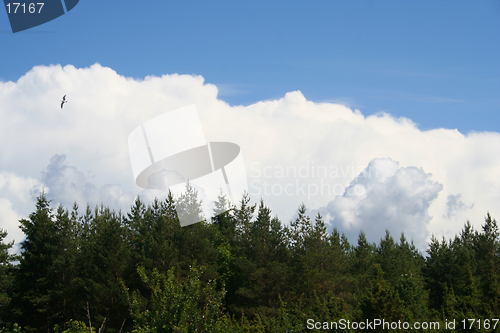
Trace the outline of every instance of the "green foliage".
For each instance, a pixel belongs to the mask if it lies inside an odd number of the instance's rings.
[[[375,264],[372,278],[364,296],[361,301],[360,307],[363,313],[363,317],[369,319],[384,318],[385,320],[396,321],[408,318],[407,312],[402,301],[392,285],[384,278],[384,272],[379,264]]]
[[[2,319],[8,316],[7,310],[11,301],[12,293],[12,287],[14,279],[15,269],[12,262],[16,260],[17,256],[9,254],[9,250],[13,247],[14,242],[4,243],[4,240],[8,233],[0,228],[0,325],[5,323]]]
[[[19,258],[7,254],[12,244],[4,244],[6,233],[0,230],[0,328],[0,332],[22,332],[14,322],[22,323],[24,332],[51,332],[74,333],[91,331],[129,332],[303,332],[308,319],[331,322],[341,319],[356,321],[374,318],[397,321],[441,321],[464,318],[495,318],[500,312],[500,232],[496,222],[488,213],[481,229],[476,231],[468,221],[459,235],[449,240],[432,238],[425,258],[403,234],[397,242],[388,231],[378,244],[368,242],[364,233],[360,232],[357,244],[351,245],[344,234],[335,228],[329,233],[320,214],[311,219],[304,204],[298,208],[297,217],[287,225],[283,224],[262,201],[253,205],[246,194],[236,207],[221,195],[215,205],[214,216],[185,227],[180,226],[176,205],[181,215],[202,218],[195,189],[188,184],[188,193],[176,199],[170,194],[164,201],[155,200],[148,206],[138,198],[125,216],[102,206],[79,213],[76,204],[70,212],[63,207],[52,208],[44,193],[38,198],[35,211],[20,223],[27,238],[21,244],[22,252]]]
[[[72,318],[83,320],[84,310],[88,307],[94,321],[98,323],[105,323],[109,331],[109,326],[119,328],[124,319],[128,318],[129,310],[127,301],[122,292],[121,283],[131,281],[131,253],[126,241],[126,230],[123,216],[112,212],[107,208],[102,207],[99,209],[95,209],[91,221],[86,226],[82,235],[83,241],[80,248],[79,264],[80,300],[80,316]]]
[[[88,328],[84,322],[74,320],[70,320],[65,326],[66,327],[64,330],[59,327],[59,325],[55,325],[54,331],[57,333],[89,333],[90,329]],[[94,331],[93,329],[92,332]]]
[[[24,219],[20,221],[22,230],[27,237],[21,244],[22,253],[15,282],[18,293],[13,298],[13,303],[20,311],[31,314],[22,318],[15,318],[23,322],[28,331],[34,331],[49,330],[53,325],[62,305],[54,291],[59,289],[60,276],[54,273],[53,268],[63,249],[59,248],[61,236],[56,223],[54,214],[43,192],[38,199],[35,212],[30,215],[29,220]]]
[[[500,275],[500,251],[498,227],[495,220],[488,214],[485,219],[482,232],[475,231],[468,220],[459,236],[447,242],[443,239],[440,243],[437,239],[432,238],[423,272],[429,294],[429,309],[436,315],[440,314],[445,317],[461,316],[465,318],[481,317],[485,318],[495,316],[499,313],[500,297],[499,279]]]
[[[20,326],[16,323],[15,323],[12,325],[5,326],[2,328],[0,328],[0,333],[25,333],[21,326]]]
[[[197,199],[198,194],[196,189],[188,182],[186,184],[186,191],[180,196],[176,202],[176,206],[179,218],[179,220],[186,221],[187,225],[188,224],[196,223],[205,219],[202,213],[201,202]]]
[[[173,269],[169,270],[165,276],[155,269],[148,275],[142,266],[138,270],[143,282],[151,289],[151,298],[147,300],[136,292],[130,298],[131,309],[136,329],[133,332],[215,332],[219,320],[222,316],[222,301],[225,293],[224,289],[217,292],[214,281],[209,281],[205,284],[200,280],[201,272],[199,267],[193,265],[185,282],[175,278]]]

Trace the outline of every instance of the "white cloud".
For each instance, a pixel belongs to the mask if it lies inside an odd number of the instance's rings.
[[[42,186],[41,182],[31,177],[24,177],[8,172],[0,172],[0,229],[6,230],[8,234],[5,240],[7,242],[14,240],[17,244],[15,249],[18,250],[18,243],[24,239],[24,234],[20,229],[19,219],[28,217],[20,212],[27,213],[32,207],[32,200],[38,193]]]
[[[447,210],[446,215],[443,215],[443,217],[447,217],[449,219],[456,215],[461,211],[467,210],[468,209],[472,209],[474,205],[473,204],[469,206],[464,203],[461,199],[462,195],[460,194],[455,195],[449,194],[451,195],[448,195],[446,204],[447,206]]]
[[[19,252],[18,251],[19,242],[23,240],[24,236],[23,232],[19,228],[20,224],[19,221],[21,217],[13,208],[12,203],[6,198],[0,198],[0,229],[6,230],[8,232],[7,236],[4,240],[5,243],[9,243],[12,241],[16,241],[16,245],[9,253]]]
[[[95,185],[76,167],[65,164],[66,155],[55,155],[51,158],[50,162],[45,171],[42,172],[41,180],[48,189],[47,198],[55,204],[62,204],[70,210],[76,201],[79,207],[84,207],[88,204],[92,207],[105,203],[110,208],[116,210],[128,211],[134,200],[134,195],[129,192],[125,192],[119,184],[107,184],[100,186]]]
[[[430,180],[431,175],[416,167],[399,168],[399,163],[389,159],[374,159],[369,164],[350,184],[342,196],[338,196],[320,211],[331,224],[346,233],[351,239],[355,239],[361,228],[366,234],[368,241],[378,242],[384,235],[387,228],[397,240],[403,230],[408,239],[413,239],[417,245],[425,245],[425,241],[428,236],[427,226],[431,219],[428,213],[429,206],[443,188],[441,184]]]
[[[366,117],[359,111],[331,103],[314,103],[305,99],[299,91],[291,92],[279,100],[264,101],[248,106],[231,106],[217,98],[217,87],[204,83],[203,77],[175,74],[138,80],[121,76],[111,69],[97,64],[87,68],[78,69],[72,66],[37,66],[16,82],[0,82],[0,172],[14,174],[21,179],[44,179],[53,196],[65,202],[105,200],[106,205],[121,206],[138,193],[145,193],[135,185],[130,165],[127,143],[129,133],[143,122],[168,111],[192,104],[196,104],[207,140],[233,142],[240,145],[247,169],[251,194],[257,199],[262,196],[268,205],[287,223],[301,202],[313,209],[327,206],[330,201],[339,202],[346,188],[373,159],[389,158],[400,163],[396,171],[393,163],[386,162],[388,178],[384,181],[377,178],[376,184],[363,184],[376,193],[377,186],[408,195],[399,203],[408,205],[403,208],[394,206],[396,198],[387,197],[379,216],[387,216],[391,210],[408,213],[414,200],[414,209],[420,208],[420,215],[403,226],[409,230],[421,228],[420,236],[433,233],[450,237],[460,230],[467,219],[477,226],[482,222],[487,211],[500,218],[500,153],[500,133],[463,133],[451,129],[420,130],[408,119],[382,114]],[[17,208],[15,188],[5,187],[3,197],[13,203],[13,209],[23,217],[31,212]],[[449,195],[458,195],[468,209],[455,209],[449,214]],[[377,228],[398,227],[379,217]],[[55,156],[65,154],[67,162],[50,161]],[[60,100],[66,93],[68,102],[61,111]],[[428,182],[442,184],[442,191],[436,191]],[[361,209],[361,201],[355,201],[352,205]],[[46,165],[50,163],[54,168],[52,175]],[[365,207],[365,214],[377,213]],[[376,202],[373,194],[367,202]],[[418,195],[428,195],[425,200]]]

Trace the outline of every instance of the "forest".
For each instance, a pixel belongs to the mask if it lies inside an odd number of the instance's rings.
[[[66,333],[107,332],[299,332],[309,331],[378,332],[393,330],[399,332],[500,332],[500,236],[497,223],[488,212],[480,230],[475,230],[470,222],[465,221],[462,231],[452,239],[431,239],[426,253],[422,253],[402,234],[395,238],[388,231],[378,244],[368,242],[364,233],[360,232],[356,244],[351,244],[341,230],[328,231],[322,216],[310,218],[304,205],[298,207],[295,220],[283,224],[263,202],[252,203],[246,194],[236,207],[221,195],[212,216],[199,223],[181,228],[177,214],[201,214],[194,188],[188,185],[186,194],[176,199],[172,195],[147,205],[138,198],[127,213],[117,212],[103,206],[81,210],[76,204],[72,208],[54,207],[44,192],[39,195],[33,212],[19,223],[25,236],[19,255],[8,254],[13,243],[5,243],[6,232],[0,229],[0,332],[62,332]],[[390,323],[405,322],[411,326],[360,326],[378,320]],[[424,326],[432,321],[440,326]],[[349,322],[349,326],[333,325]]]

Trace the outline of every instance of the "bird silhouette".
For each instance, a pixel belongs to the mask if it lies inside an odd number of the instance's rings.
[[[61,109],[62,109],[64,104],[67,103],[66,96],[67,95],[64,95],[61,103]]]

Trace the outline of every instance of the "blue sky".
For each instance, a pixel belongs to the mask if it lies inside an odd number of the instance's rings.
[[[0,57],[0,78],[4,81],[15,81],[36,65],[60,64],[87,67],[97,62],[113,69],[119,74],[136,78],[174,73],[202,75],[207,82],[219,86],[219,98],[233,105],[248,105],[258,101],[280,98],[287,92],[300,90],[308,100],[316,102],[338,102],[360,110],[366,116],[382,111],[410,118],[422,129],[456,128],[463,133],[471,131],[498,131],[500,116],[500,3],[496,1],[212,1],[151,1],[145,2],[121,0],[119,4],[114,1],[81,1],[71,12],[43,25],[15,34],[11,32],[6,13],[0,13],[0,38],[2,42]]]
[[[488,211],[498,219],[500,215],[500,33],[500,2],[492,1],[114,1],[82,0],[71,12],[40,26],[13,34],[5,11],[0,13],[0,228],[9,230],[10,239],[23,240],[18,221],[32,212],[34,195],[43,187],[55,204],[106,205],[126,212],[137,195],[150,200],[157,194],[138,187],[132,171],[128,139],[131,132],[150,119],[188,105],[196,105],[206,140],[233,142],[241,147],[251,199],[256,202],[261,198],[287,224],[302,202],[313,212],[322,212],[330,230],[336,226],[354,242],[360,230],[366,230],[369,241],[378,241],[387,228],[397,238],[402,230],[424,250],[431,235],[453,237],[469,219],[478,229]],[[59,107],[62,95],[69,96],[63,110]],[[321,177],[312,175],[320,169],[329,171]],[[299,175],[289,170],[307,170]]]

